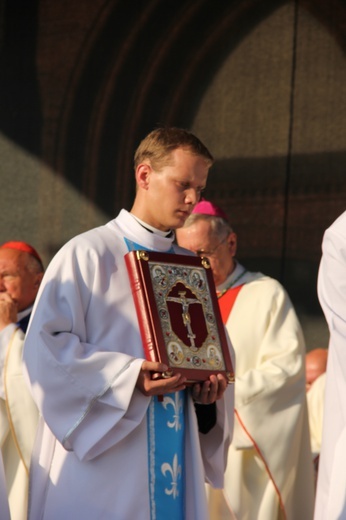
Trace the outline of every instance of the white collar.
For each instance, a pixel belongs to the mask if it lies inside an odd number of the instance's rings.
[[[173,230],[167,231],[163,231],[156,228],[150,225],[133,214],[131,212],[130,215],[134,218],[145,228],[154,233],[166,238],[171,237],[172,231]]]
[[[239,285],[241,283],[241,279],[242,277],[247,271],[241,264],[237,262],[236,265],[235,269],[231,272],[223,283],[217,286],[217,291],[221,293],[224,292],[235,285]],[[239,279],[239,283],[237,283],[238,281]]]
[[[32,304],[31,306],[17,313],[17,321],[19,321],[23,319],[25,317],[31,313],[33,306]]]
[[[148,249],[154,251],[167,252],[172,249],[174,238],[174,233],[170,234],[170,236],[162,236],[162,232],[159,234],[156,229],[154,232],[143,227],[133,215],[123,208],[115,219],[107,224],[109,227],[114,225],[118,227],[119,231],[135,244],[139,244]]]

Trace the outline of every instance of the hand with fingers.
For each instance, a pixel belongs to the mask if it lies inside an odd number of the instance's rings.
[[[145,396],[154,396],[156,395],[161,396],[168,393],[180,391],[186,389],[186,377],[184,377],[178,373],[171,377],[163,377],[162,374],[166,372],[168,369],[167,365],[158,362],[144,361],[141,368],[137,381],[136,386]]]
[[[13,299],[11,298],[9,294],[5,293],[0,293],[0,330],[4,329],[8,325],[12,323],[16,323],[17,319],[17,306]]]
[[[221,374],[211,375],[210,378],[202,383],[197,383],[193,385],[192,390],[192,396],[195,402],[201,404],[212,404],[217,400],[221,399],[227,387],[227,381],[225,376]]]

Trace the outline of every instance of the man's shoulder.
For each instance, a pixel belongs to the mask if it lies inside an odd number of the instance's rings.
[[[62,246],[58,253],[62,252],[63,254],[75,252],[83,251],[87,248],[92,248],[92,250],[96,250],[104,248],[108,245],[113,243],[120,239],[120,238],[116,231],[116,227],[113,220],[104,225],[93,228],[73,237]]]
[[[49,279],[56,279],[57,273],[64,272],[66,273],[74,271],[75,275],[79,272],[93,276],[93,272],[102,263],[104,270],[108,265],[110,269],[114,269],[114,264],[119,262],[119,252],[122,251],[122,239],[112,226],[108,224],[91,229],[73,237],[60,248],[53,257],[48,266],[44,278],[45,283]]]
[[[246,283],[249,284],[257,284],[261,286],[265,286],[264,285],[268,286],[277,287],[277,286],[282,287],[279,281],[276,279],[261,272],[253,272],[249,271],[246,275]]]
[[[266,275],[261,272],[248,272],[244,281],[246,286],[247,290],[252,292],[256,291],[260,294],[265,294],[268,298],[276,296],[284,297],[286,292],[284,288],[280,282],[276,279],[270,276]]]
[[[328,240],[332,241],[335,240],[337,241],[338,245],[342,243],[344,246],[346,243],[346,211],[340,215],[331,225],[325,232],[324,237],[324,243]]]
[[[346,212],[346,211],[344,211],[332,224],[329,229],[340,229],[344,234],[345,232]]]

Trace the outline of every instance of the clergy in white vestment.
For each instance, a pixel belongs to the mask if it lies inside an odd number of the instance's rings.
[[[129,250],[141,250],[189,254],[174,244],[174,229],[182,225],[198,200],[205,186],[212,157],[207,149],[192,133],[176,128],[157,128],[142,141],[135,155],[136,197],[131,211],[121,210],[117,217],[105,225],[73,238],[53,258],[44,277],[24,347],[24,358],[35,399],[43,418],[37,444],[34,451],[29,518],[33,520],[96,520],[184,520],[208,520],[205,483],[222,488],[227,451],[233,428],[233,385],[228,385],[224,374],[211,375],[205,382],[187,388],[186,378],[179,374],[165,378],[152,378],[150,374],[166,372],[165,364],[145,360],[136,311],[124,259]]]
[[[24,378],[23,370],[22,355],[25,333],[34,301],[36,297],[43,274],[43,267],[42,262],[35,249],[25,242],[13,241],[0,245],[0,443],[4,474],[9,505],[12,520],[25,520],[27,516],[30,461],[38,423],[38,411],[30,393],[28,385]],[[2,520],[6,505],[0,501],[0,516]]]
[[[218,293],[221,313],[236,354],[235,411],[234,436],[229,449],[223,496],[210,488],[209,499],[212,519],[263,520],[311,520],[313,516],[314,496],[313,463],[311,455],[305,385],[305,346],[302,331],[292,304],[284,288],[274,279],[257,272],[250,272],[236,259],[237,237],[228,222],[228,217],[222,209],[209,201],[202,200],[195,208],[183,227],[177,231],[178,244],[209,259]]]
[[[324,410],[321,451],[319,465],[315,514],[315,520],[346,520],[346,370],[346,211],[325,231],[322,246],[322,257],[319,270],[318,281],[318,296],[328,324],[330,335],[326,376]]]
[[[1,515],[1,520],[10,520],[10,515],[7,494],[7,489],[5,480],[5,476],[2,457],[2,453],[0,449],[0,493]]]

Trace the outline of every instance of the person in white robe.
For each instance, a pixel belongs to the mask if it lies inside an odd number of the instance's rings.
[[[322,245],[322,257],[318,277],[318,295],[330,332],[326,378],[322,441],[319,466],[315,512],[315,520],[341,520],[346,518],[346,362],[346,212],[344,212],[336,220],[324,233]]]
[[[7,494],[7,489],[4,470],[1,449],[0,451],[0,493],[1,515],[1,520],[10,520],[10,515]]]
[[[286,292],[279,282],[261,273],[250,272],[236,259],[237,237],[230,226],[225,211],[209,201],[202,200],[195,208],[183,227],[177,231],[177,242],[200,256],[206,256],[210,262],[219,298],[220,309],[236,354],[235,411],[234,437],[229,449],[223,499],[221,494],[210,489],[210,506],[212,519],[265,520],[311,520],[313,516],[314,495],[313,468],[310,448],[309,431],[305,386],[305,346],[302,331],[292,304]]]
[[[38,411],[29,391],[27,383],[24,379],[22,357],[25,333],[34,301],[36,297],[43,274],[43,267],[42,262],[35,249],[25,242],[13,241],[0,245],[0,445],[7,493],[12,520],[26,520],[27,513],[30,462],[38,421]],[[5,510],[5,504],[1,502],[1,510]]]
[[[224,374],[212,375],[203,383],[186,388],[186,378],[179,374],[166,378],[152,378],[151,373],[163,373],[168,368],[164,364],[145,360],[136,311],[124,259],[127,252],[134,249],[189,254],[173,244],[174,234],[171,230],[182,225],[196,203],[206,183],[212,157],[202,143],[188,131],[172,128],[158,129],[150,133],[141,143],[135,155],[136,197],[130,213],[123,208],[117,217],[105,225],[73,238],[53,258],[44,277],[25,343],[24,358],[33,393],[43,418],[34,454],[29,518],[51,520],[71,519],[134,520],[165,519],[208,520],[205,481],[222,488],[227,450],[233,430],[233,385],[228,385]],[[216,405],[216,420],[209,428],[199,430],[194,401],[206,410]],[[164,421],[159,426],[159,420],[165,412]]]

